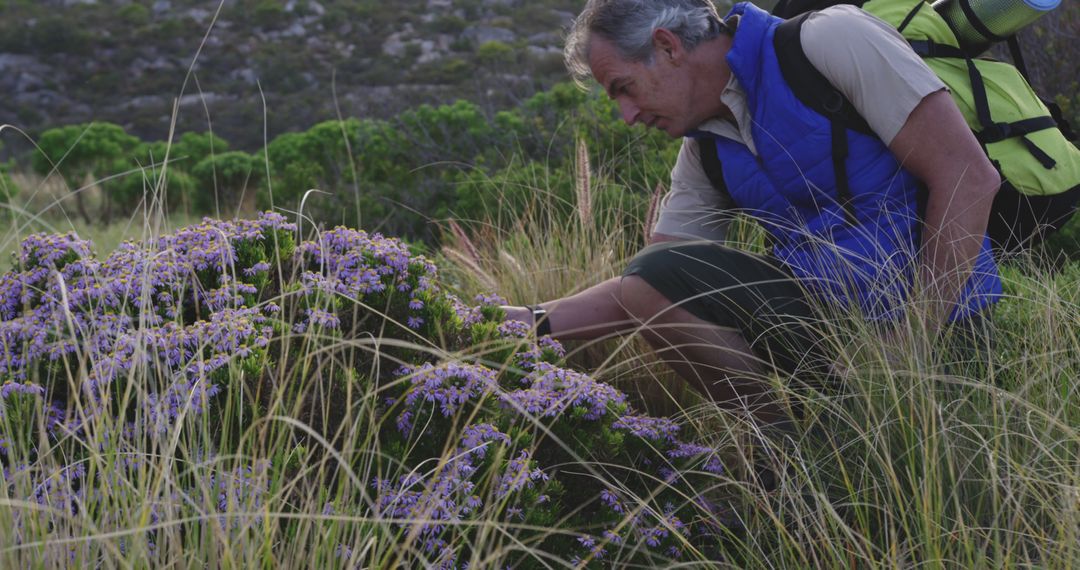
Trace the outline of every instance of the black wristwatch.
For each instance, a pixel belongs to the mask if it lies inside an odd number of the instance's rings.
[[[525,307],[531,311],[534,319],[534,328],[537,338],[551,334],[551,329],[550,322],[547,317],[547,311],[539,306],[537,305],[526,305]]]

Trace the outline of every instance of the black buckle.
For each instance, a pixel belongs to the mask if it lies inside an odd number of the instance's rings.
[[[1014,136],[1011,123],[992,123],[980,132],[978,138],[985,144],[998,142]]]
[[[823,108],[828,112],[834,114],[840,113],[844,108],[846,101],[845,97],[839,90],[834,90],[824,102]]]

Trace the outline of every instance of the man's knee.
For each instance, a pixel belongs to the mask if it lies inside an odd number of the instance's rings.
[[[670,306],[671,302],[644,279],[636,275],[627,275],[621,279],[618,293],[620,302],[631,317],[641,322],[647,321]]]

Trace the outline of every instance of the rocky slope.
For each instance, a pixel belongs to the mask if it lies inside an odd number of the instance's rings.
[[[281,133],[306,129],[317,122],[341,116],[384,118],[421,103],[442,103],[465,97],[490,111],[506,107],[567,77],[561,61],[561,33],[585,0],[0,0],[0,125],[12,124],[35,136],[48,127],[97,120],[117,123],[144,140],[166,139],[174,116],[178,132],[212,130],[240,149],[254,150]],[[1080,6],[1067,3],[1021,33],[1033,84],[1041,94],[1059,100],[1068,116],[1080,124],[1080,41]],[[5,131],[0,160],[25,144]],[[1007,58],[1007,50],[997,49],[994,55]]]
[[[166,139],[174,114],[178,131],[211,129],[238,148],[255,149],[268,138],[338,116],[386,117],[423,102],[438,103],[464,97],[495,110],[567,77],[561,63],[561,32],[582,2],[571,0],[408,0],[391,2],[351,0],[0,0],[0,124],[13,124],[34,135],[52,126],[93,120],[114,121],[145,140]]]

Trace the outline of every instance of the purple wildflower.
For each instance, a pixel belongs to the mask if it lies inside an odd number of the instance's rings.
[[[502,442],[505,446],[510,444],[510,439],[508,435],[502,433],[491,424],[475,424],[465,427],[461,442],[461,447],[464,452],[472,454],[478,459],[483,459],[486,454],[486,449],[489,443],[496,441]]]
[[[625,512],[625,509],[622,503],[614,492],[609,489],[605,489],[601,491],[600,496],[601,502],[615,512],[621,514]]]
[[[430,364],[425,364],[413,373],[410,379],[412,386],[404,399],[406,407],[410,410],[422,402],[437,404],[444,417],[450,416],[472,399],[477,399],[497,386],[496,372],[483,366],[460,364],[451,362],[436,367]]]
[[[30,383],[21,383],[6,381],[0,389],[0,400],[5,400],[14,394],[25,394],[35,396],[43,396],[45,392],[44,387]]]
[[[482,306],[498,306],[507,304],[507,300],[496,294],[479,294],[474,297],[474,301],[478,303]]]
[[[697,444],[683,442],[679,442],[675,448],[667,452],[668,457],[673,459],[691,457],[704,454],[711,453],[713,450],[709,447]]]
[[[526,377],[524,381],[530,384],[529,388],[503,394],[501,398],[504,404],[521,412],[540,417],[557,417],[570,407],[579,406],[586,410],[584,416],[585,420],[595,420],[605,415],[613,407],[623,407],[626,402],[626,395],[606,383],[599,382],[587,375],[557,367],[545,362],[539,362],[535,370]]]
[[[623,429],[638,437],[651,440],[655,442],[675,442],[676,435],[680,428],[676,422],[668,418],[659,418],[636,415],[624,415],[611,424],[613,429]]]
[[[497,329],[500,335],[506,337],[527,338],[531,331],[531,327],[527,324],[521,321],[511,320],[500,323]]]
[[[502,498],[509,494],[526,488],[532,489],[537,481],[547,481],[548,477],[541,469],[533,467],[535,463],[527,451],[522,450],[517,457],[509,461],[500,480],[499,486],[497,490],[497,497]]]
[[[313,309],[307,309],[306,313],[308,317],[309,324],[328,329],[337,329],[340,325],[340,320],[337,315],[324,310],[312,308]]]
[[[540,337],[537,341],[541,349],[551,350],[557,357],[561,358],[565,357],[566,353],[565,349],[561,343],[547,335]]]
[[[612,544],[618,545],[622,543],[622,537],[616,533],[610,530],[604,530],[602,535],[604,539]]]
[[[267,272],[271,269],[271,265],[266,262],[259,262],[252,266],[243,270],[244,275],[249,277],[253,277],[259,273],[263,273]]]

